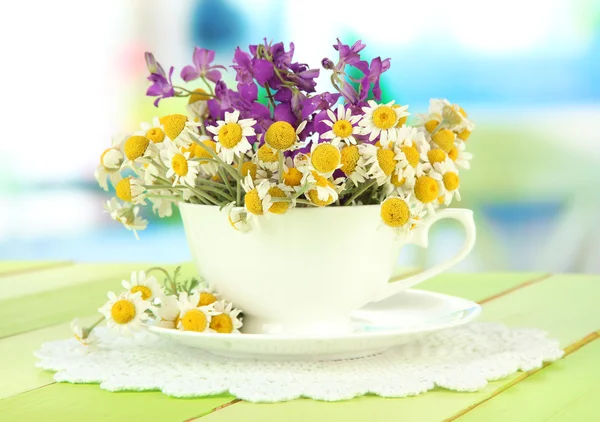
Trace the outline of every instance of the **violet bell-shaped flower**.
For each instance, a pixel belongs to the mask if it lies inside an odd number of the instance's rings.
[[[372,92],[375,100],[379,101],[381,99],[380,78],[382,74],[390,68],[390,60],[389,58],[382,61],[380,57],[372,59],[370,66],[360,82],[361,86],[359,101],[365,101],[368,97],[369,90],[372,83],[373,85]]]
[[[197,47],[195,47],[193,55],[193,65],[188,65],[183,68],[180,75],[183,80],[187,82],[203,77],[215,83],[221,80],[221,73],[218,69],[227,70],[223,65],[211,65],[211,64],[215,57],[215,51]]]
[[[175,67],[170,67],[168,78],[163,68],[156,60],[153,54],[146,51],[145,56],[146,63],[150,74],[147,79],[152,82],[146,93],[147,96],[158,97],[154,102],[154,104],[157,108],[161,99],[167,98],[175,96],[175,91],[172,82],[172,75]]]

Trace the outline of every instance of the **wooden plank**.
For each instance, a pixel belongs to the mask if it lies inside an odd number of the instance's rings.
[[[77,264],[71,266],[52,268],[46,270],[40,271],[21,273],[6,276],[0,278],[0,301],[3,301],[29,295],[36,294],[66,287],[84,284],[107,278],[121,278],[127,277],[132,270],[148,268],[148,264]]]
[[[491,383],[481,391],[473,393],[458,393],[437,389],[420,396],[403,399],[387,399],[376,397],[363,397],[346,402],[327,403],[301,399],[290,402],[265,405],[242,402],[206,416],[201,422],[213,422],[237,420],[285,420],[289,422],[312,420],[342,420],[346,421],[389,420],[390,415],[401,415],[403,420],[438,421],[451,417],[464,409],[486,400],[502,387],[520,375],[516,374],[502,380]],[[554,337],[558,338],[563,346],[576,342],[600,327],[600,314],[596,299],[600,294],[600,276],[588,276],[560,275],[548,278],[536,283],[527,283],[526,279],[524,288],[513,290],[509,295],[497,296],[495,300],[484,302],[482,320],[502,322],[514,326],[527,326],[545,329]],[[535,417],[528,420],[540,420]]]
[[[72,265],[72,263],[68,261],[0,261],[0,277],[11,275],[17,273],[24,273],[22,272],[37,270],[62,266]]]
[[[124,279],[128,279],[131,271],[149,268],[149,264],[121,264],[117,265],[96,266],[76,265],[69,269],[71,285],[64,282],[55,282],[57,276],[65,273],[58,270],[40,271],[38,276],[48,281],[54,288],[7,299],[0,301],[0,339],[9,336],[69,321],[76,316],[92,315],[106,300],[106,293],[111,290],[118,292],[122,290],[120,283]],[[182,271],[182,275],[195,275],[195,270],[191,264],[186,264]],[[14,284],[13,293],[18,289],[23,293],[24,289]],[[165,267],[171,269],[176,267],[172,265]],[[157,275],[158,279],[162,281],[162,277]],[[24,274],[29,278],[32,274]],[[92,274],[89,270],[96,270]]]
[[[71,336],[68,322],[75,316],[92,315],[101,304],[107,290],[121,288],[116,280],[107,280],[80,286],[70,287],[59,291],[42,293],[40,297],[36,296],[16,299],[14,304],[9,303],[0,308],[0,332],[9,333],[17,327],[24,333],[0,340],[0,362],[11,362],[10,371],[6,377],[10,379],[12,373],[16,382],[0,385],[0,398],[23,392],[46,385],[51,377],[33,367],[34,359],[32,354],[42,342]],[[486,275],[469,275],[447,274],[425,283],[426,287],[435,288],[437,283],[449,292],[476,300],[489,295],[495,295],[526,282],[540,274],[506,275],[500,279]],[[23,309],[30,309],[28,318],[19,315],[17,324],[13,319],[9,325],[1,322],[10,320],[9,315],[17,311],[19,307]],[[54,303],[64,297],[68,297],[69,301],[62,301],[60,307],[41,306],[40,304]],[[184,273],[194,275],[194,268],[190,265],[184,265]],[[398,269],[396,273],[406,273],[416,269]],[[38,329],[41,320],[46,328]],[[60,324],[50,326],[47,324]]]
[[[487,401],[464,415],[455,420],[460,422],[479,421],[509,421],[513,422],[546,421],[595,421],[600,420],[600,407],[598,407],[598,397],[600,397],[600,385],[598,381],[600,377],[600,341],[594,341],[564,359],[546,367],[517,384],[507,389],[492,400]]]
[[[228,402],[232,399],[227,396],[219,396],[197,399],[177,399],[169,397],[159,392],[127,392],[113,393],[102,390],[96,385],[53,384],[46,387],[31,391],[0,401],[0,413],[2,422],[43,421],[50,422],[54,421],[61,422],[101,421],[112,422],[116,420],[129,421],[182,421],[191,417],[199,417]]]

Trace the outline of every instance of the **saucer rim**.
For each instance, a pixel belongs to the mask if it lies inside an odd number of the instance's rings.
[[[438,324],[430,323],[403,328],[333,334],[276,334],[254,333],[232,333],[228,334],[218,333],[203,333],[191,331],[185,331],[156,326],[149,324],[144,324],[148,330],[157,334],[175,337],[187,337],[208,339],[231,340],[246,342],[281,341],[314,340],[341,340],[350,338],[355,339],[399,336],[437,331],[462,325],[472,321],[481,314],[482,308],[480,304],[464,298],[431,291],[416,289],[408,289],[397,294],[417,293],[455,301],[462,301],[465,305],[461,310],[470,311],[468,315],[452,321]],[[389,300],[397,295],[385,299]]]

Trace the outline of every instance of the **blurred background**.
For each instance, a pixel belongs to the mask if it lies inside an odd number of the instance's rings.
[[[596,0],[508,0],[490,3],[477,0],[368,2],[351,0],[337,1],[218,0],[20,1],[1,6],[4,21],[0,29],[2,48],[2,118],[4,130],[0,145],[0,259],[107,261],[181,262],[191,259],[178,215],[162,221],[145,212],[151,223],[139,240],[103,213],[102,204],[109,196],[97,186],[93,173],[101,153],[110,145],[112,135],[137,130],[139,122],[182,109],[185,99],[165,100],[158,111],[144,94],[147,87],[144,51],[152,51],[163,65],[179,68],[190,62],[194,45],[217,50],[218,62],[229,65],[236,45],[245,48],[266,38],[296,44],[295,59],[318,68],[323,57],[337,57],[332,46],[338,36],[349,45],[359,38],[367,44],[366,57],[392,57],[392,69],[381,77],[386,97],[410,106],[412,113],[425,112],[430,98],[446,98],[463,106],[477,126],[467,145],[475,157],[471,170],[461,174],[461,206],[475,210],[479,244],[459,271],[509,271],[600,272],[600,192],[600,3]],[[411,249],[400,258],[405,265],[428,265],[452,254],[463,241],[459,227],[441,224],[432,231],[431,248],[425,252]],[[324,71],[318,89],[329,89]]]

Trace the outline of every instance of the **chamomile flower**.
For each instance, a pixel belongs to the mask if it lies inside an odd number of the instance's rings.
[[[136,238],[139,239],[137,231],[143,230],[147,227],[148,221],[139,216],[139,207],[130,205],[128,206],[123,206],[113,197],[105,203],[104,207],[113,220],[121,222],[125,228],[133,232]]]
[[[240,333],[239,329],[243,326],[239,316],[242,310],[232,308],[234,304],[223,301],[219,301],[214,304],[215,315],[212,316],[209,328],[218,333],[230,334],[231,333]]]
[[[160,217],[160,218],[169,217],[172,215],[172,206],[175,201],[168,198],[174,196],[170,190],[160,190],[156,191],[157,197],[149,198],[152,203],[152,211]]]
[[[291,149],[299,140],[299,135],[304,129],[307,123],[305,120],[301,122],[296,129],[289,123],[285,121],[276,121],[270,125],[266,132],[264,137],[265,141],[273,150],[278,151]]]
[[[201,135],[197,137],[197,141],[191,140],[189,145],[186,149],[184,146],[181,150],[183,153],[188,152],[190,153],[189,159],[198,159],[199,169],[199,173],[209,176],[217,175],[219,167],[217,162],[213,158],[213,156],[210,151],[216,154],[217,152],[217,143],[208,136]]]
[[[363,129],[361,133],[365,135],[369,135],[369,140],[372,141],[379,137],[382,144],[386,143],[388,140],[395,141],[397,134],[397,130],[396,126],[400,118],[410,115],[406,111],[409,106],[393,107],[394,101],[384,104],[378,104],[374,101],[370,100],[368,102],[369,106],[362,108],[365,114],[359,124]]]
[[[145,199],[144,201],[145,193],[146,189],[145,189],[141,180],[130,176],[121,180],[116,184],[115,188],[116,196],[120,199],[125,202],[129,202],[135,204],[141,204],[145,205]]]
[[[155,144],[151,140],[144,136],[138,135],[132,135],[124,143],[123,149],[125,157],[121,167],[122,168],[126,166],[134,168],[134,163],[147,163],[156,156],[158,150]]]
[[[467,129],[469,136],[475,125],[469,120],[466,112],[458,104],[451,104],[447,99],[431,99],[429,108],[430,116],[429,121],[435,121],[442,122],[443,127],[456,131],[460,133]],[[434,125],[431,122],[430,125]],[[429,132],[433,132],[430,129]]]
[[[157,315],[158,317],[155,323],[158,326],[164,328],[169,328],[173,329],[177,328],[180,312],[176,295],[170,295],[164,297],[161,302],[161,306],[157,310]]]
[[[296,191],[301,188],[302,180],[304,176],[304,173],[296,167],[294,161],[291,157],[287,157],[287,158],[284,164],[284,168],[283,181],[284,185]]]
[[[151,185],[155,182],[157,177],[160,175],[160,171],[158,167],[151,162],[149,163],[145,163],[144,165],[137,169],[137,173],[142,177],[146,185]]]
[[[264,143],[263,145],[259,147],[255,156],[255,160],[260,168],[273,172],[277,171],[278,167],[278,155],[277,151],[273,150],[268,144]]]
[[[449,129],[444,128],[437,131],[431,135],[431,139],[434,145],[441,149],[447,153],[454,147],[456,138],[456,134]]]
[[[179,319],[177,323],[177,328],[184,331],[205,332],[214,332],[209,327],[212,317],[215,313],[213,305],[203,306],[197,306],[199,299],[199,295],[198,293],[188,296],[186,292],[181,292],[178,301],[179,313]]]
[[[70,325],[71,330],[75,339],[83,345],[88,346],[97,342],[97,338],[93,332],[88,332],[82,328],[81,324],[78,318],[75,318]]]
[[[201,88],[195,89],[193,94],[190,95],[186,109],[190,117],[193,121],[198,122],[206,116],[208,112],[208,101],[211,97],[208,96],[205,90]]]
[[[161,145],[164,140],[166,136],[165,134],[163,125],[160,123],[160,119],[158,117],[154,117],[151,122],[143,122],[140,124],[141,130],[134,134],[137,135],[144,136],[155,144]]]
[[[129,335],[134,331],[141,329],[141,324],[149,319],[150,315],[146,311],[156,312],[150,302],[142,299],[141,292],[132,293],[128,292],[124,292],[117,296],[112,292],[108,292],[108,301],[103,307],[99,308],[99,312],[105,316],[108,328],[116,331],[122,335]]]
[[[465,149],[466,147],[464,142],[457,142],[453,148],[448,152],[448,156],[454,163],[457,167],[465,169],[470,169],[470,160],[473,158],[473,154],[466,152]]]
[[[194,291],[194,293],[198,293],[199,297],[198,306],[205,306],[210,305],[214,303],[219,299],[220,295],[221,294],[217,293],[213,287],[205,283],[201,283]]]
[[[256,124],[256,120],[252,119],[245,119],[239,120],[240,113],[237,110],[233,112],[225,112],[225,119],[217,122],[217,126],[210,126],[206,129],[215,135],[214,139],[217,141],[217,151],[222,159],[229,164],[233,163],[234,157],[238,157],[250,150],[252,147],[248,140],[248,136],[255,136],[255,131],[252,126]]]
[[[241,182],[245,192],[246,192],[244,198],[245,210],[254,216],[261,216],[265,214],[270,210],[272,205],[271,198],[269,191],[271,187],[268,180],[263,180],[256,187],[250,175],[247,175],[245,179]]]
[[[198,175],[199,166],[199,162],[194,160],[190,160],[190,152],[183,152],[172,143],[168,143],[161,152],[161,158],[167,168],[166,177],[169,178],[173,178],[173,186],[180,185],[185,185],[193,187],[196,185],[196,179]]]
[[[228,220],[230,224],[234,229],[243,233],[248,233],[253,229],[254,225],[254,216],[247,211],[245,207],[240,207],[235,205],[235,202],[232,202],[225,207],[224,206],[224,211],[227,215]]]
[[[419,207],[411,200],[410,195],[398,195],[386,198],[381,204],[380,217],[385,225],[394,229],[399,233],[406,233],[414,225],[418,223],[418,221],[415,217],[420,211]]]
[[[342,147],[341,152],[341,170],[348,179],[356,186],[361,183],[362,183],[367,179],[366,160],[362,155],[360,149],[357,145],[350,145]]]
[[[162,300],[164,296],[163,290],[154,276],[147,276],[144,270],[139,272],[133,271],[130,276],[130,281],[123,280],[122,285],[126,290],[133,294],[140,291],[142,300],[146,300],[152,302],[156,299]]]
[[[338,199],[339,195],[339,187],[333,182],[327,178],[318,174],[316,171],[311,171],[306,173],[303,183],[303,185],[307,183],[311,186],[306,192],[305,195],[311,202],[320,207],[330,205]]]
[[[111,148],[106,149],[102,154],[100,158],[100,162],[95,171],[94,176],[103,190],[108,191],[107,178],[114,187],[122,178],[120,170],[125,158],[123,153],[122,153],[118,144],[114,144]]]
[[[377,180],[377,184],[380,186],[389,181],[391,176],[398,166],[398,161],[396,158],[396,153],[391,149],[378,147],[370,144],[363,144],[360,146],[361,154],[366,158],[366,166],[370,166],[368,172],[369,177]]]
[[[321,176],[330,177],[333,173],[333,172],[342,166],[341,161],[341,154],[339,148],[331,143],[326,142],[322,143],[315,143],[312,144],[310,155],[310,165],[312,169],[318,172]]]
[[[416,178],[413,189],[412,188],[415,200],[425,208],[426,208],[428,212],[434,214],[436,209],[439,205],[438,199],[441,193],[440,181],[430,175],[424,175]]]
[[[459,201],[461,200],[459,189],[460,185],[460,179],[457,170],[450,160],[435,164],[433,173],[432,171],[430,176],[441,182],[440,185],[440,195],[438,198],[438,202],[447,206],[451,203],[454,197]]]
[[[331,143],[336,146],[343,142],[349,145],[357,144],[356,138],[353,136],[361,133],[361,129],[357,124],[361,117],[360,115],[352,116],[351,108],[345,109],[343,105],[339,104],[337,107],[337,117],[332,110],[327,110],[327,114],[330,120],[323,120],[324,124],[332,129],[321,135],[321,138],[326,139],[331,139]]]
[[[189,123],[187,116],[180,114],[171,114],[160,118],[159,121],[166,136],[171,142],[180,147],[182,146],[187,147],[190,142],[189,138],[186,134],[185,130]]]

